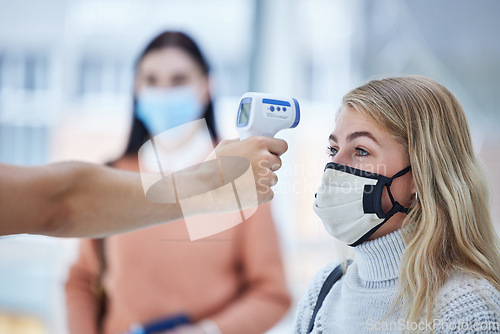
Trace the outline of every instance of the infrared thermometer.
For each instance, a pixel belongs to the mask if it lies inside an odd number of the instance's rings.
[[[300,109],[298,101],[293,98],[282,98],[268,94],[251,92],[247,92],[241,98],[236,120],[236,127],[242,140],[252,136],[268,136],[273,137],[279,130],[290,128],[295,128],[298,124],[300,120]]]

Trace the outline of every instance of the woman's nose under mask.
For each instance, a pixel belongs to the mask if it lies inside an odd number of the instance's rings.
[[[198,119],[202,116],[203,108],[191,87],[186,86],[184,87],[165,89],[148,89],[141,91],[137,98],[136,108],[135,112],[137,116],[144,124],[153,137],[163,132],[178,126]]]

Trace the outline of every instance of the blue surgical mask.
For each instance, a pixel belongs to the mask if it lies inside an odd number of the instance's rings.
[[[201,104],[198,100],[192,88],[186,86],[177,88],[165,89],[145,89],[137,96],[136,114],[139,120],[141,120],[153,137],[165,131],[200,118],[202,115],[203,108]]]

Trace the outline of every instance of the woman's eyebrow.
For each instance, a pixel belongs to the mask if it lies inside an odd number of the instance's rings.
[[[363,137],[367,137],[373,141],[378,145],[380,146],[380,144],[373,134],[367,131],[361,131],[357,132],[354,132],[348,135],[347,137],[347,141],[351,141],[355,139],[356,138]]]
[[[354,132],[348,135],[347,137],[347,141],[351,141],[359,137],[367,137],[373,141],[378,145],[380,146],[380,144],[376,138],[370,132],[366,131],[357,131],[359,132]],[[336,142],[337,142],[337,139],[335,135],[330,133],[329,140]]]

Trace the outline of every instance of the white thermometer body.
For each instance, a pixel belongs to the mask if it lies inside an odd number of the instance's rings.
[[[252,136],[269,136],[274,137],[275,134],[282,129],[293,128],[297,126],[300,120],[300,109],[298,101],[293,98],[281,98],[273,95],[261,93],[249,92],[243,95],[241,99],[236,120],[236,127],[242,140]]]

